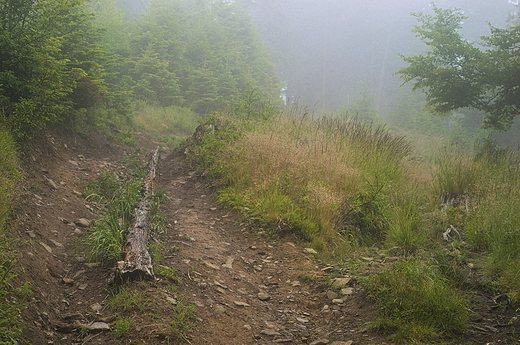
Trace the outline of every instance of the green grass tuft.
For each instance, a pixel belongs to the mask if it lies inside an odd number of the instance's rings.
[[[415,260],[397,262],[377,274],[368,277],[364,285],[368,293],[376,299],[381,309],[380,320],[373,326],[379,329],[384,328],[394,334],[395,340],[414,340],[429,339],[436,334],[440,335],[463,331],[468,326],[468,315],[467,302],[449,282],[438,272],[436,268],[421,261]]]
[[[90,258],[93,260],[108,261],[116,261],[120,260],[122,253],[122,247],[125,234],[131,224],[136,206],[142,196],[141,193],[143,183],[141,179],[135,179],[128,181],[124,184],[120,182],[116,174],[105,172],[100,175],[98,180],[90,183],[87,187],[87,197],[95,198],[102,202],[105,206],[104,213],[102,217],[96,221],[94,226],[92,226],[84,241],[89,251]]]

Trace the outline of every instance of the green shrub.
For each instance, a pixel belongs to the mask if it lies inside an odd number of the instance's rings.
[[[375,298],[380,308],[380,318],[373,326],[381,330],[389,331],[395,340],[417,340],[430,338],[434,335],[443,335],[449,333],[463,331],[468,325],[468,314],[467,303],[454,287],[450,286],[446,279],[441,275],[435,267],[427,263],[415,260],[398,261],[377,274],[369,276],[364,285],[368,293]]]
[[[192,316],[195,309],[195,305],[190,304],[183,298],[179,298],[176,304],[173,309],[173,318],[170,324],[170,329],[172,333],[175,337],[183,337],[193,326],[190,320]]]
[[[88,191],[96,191],[90,196],[96,196],[103,201],[105,206],[104,215],[96,221],[94,226],[92,226],[84,241],[88,248],[91,260],[112,261],[116,261],[121,259],[124,236],[130,225],[133,219],[135,208],[142,196],[141,193],[143,183],[141,179],[134,179],[126,182],[124,185],[119,183],[115,174],[111,173],[102,173],[97,181],[89,184]],[[105,191],[101,188],[105,186]],[[114,188],[120,186],[118,190]]]
[[[12,204],[12,200],[16,190],[17,183],[22,177],[19,164],[17,148],[10,133],[4,129],[0,127],[0,344],[17,344],[22,332],[21,312],[25,309],[28,297],[31,292],[26,284],[24,284],[17,288],[13,287],[12,281],[15,276],[12,270],[15,263],[15,258],[10,244],[6,236],[7,229],[6,222],[9,218]]]
[[[386,242],[388,247],[396,247],[400,249],[401,254],[407,256],[416,254],[421,251],[428,250],[431,245],[426,232],[423,228],[423,218],[414,202],[410,200],[403,205],[393,207],[387,212],[388,216],[388,229],[386,235]]]
[[[112,298],[109,303],[111,308],[116,311],[120,313],[133,312],[137,311],[139,312],[143,312],[145,308],[147,302],[145,294],[139,291],[133,291],[126,287],[121,287],[117,292]]]
[[[122,317],[124,318],[117,319],[114,324],[114,328],[113,330],[114,334],[118,337],[122,337],[128,335],[130,332],[133,324],[133,320],[130,318]]]

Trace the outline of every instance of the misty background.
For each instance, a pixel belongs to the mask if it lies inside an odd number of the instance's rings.
[[[431,0],[398,0],[376,1],[352,0],[291,0],[287,1],[267,0],[251,1],[252,14],[266,42],[275,51],[274,59],[282,79],[288,83],[288,97],[302,104],[315,104],[318,109],[334,110],[346,106],[366,90],[374,100],[374,106],[383,116],[388,115],[402,81],[392,74],[405,65],[399,55],[412,55],[422,52],[424,47],[411,31],[416,22],[409,12],[429,12],[431,7]],[[464,27],[464,35],[473,42],[483,35],[489,34],[488,22],[503,28],[509,12],[515,8],[508,0],[439,0],[434,3],[440,7],[460,7],[468,17]]]
[[[287,84],[286,96],[288,101],[311,106],[318,110],[335,111],[347,107],[354,101],[364,97],[371,97],[373,109],[385,118],[390,112],[399,92],[401,81],[394,73],[405,65],[399,54],[407,56],[421,53],[425,46],[410,32],[416,22],[411,12],[431,12],[431,0],[395,0],[377,1],[353,0],[244,0],[264,41],[270,49],[280,77]],[[480,36],[490,34],[488,22],[497,27],[504,27],[508,16],[515,8],[510,0],[437,0],[434,4],[440,7],[454,7],[462,9],[468,18],[464,26],[464,34],[469,41],[477,41]],[[118,0],[130,16],[136,16],[147,8],[148,0]]]

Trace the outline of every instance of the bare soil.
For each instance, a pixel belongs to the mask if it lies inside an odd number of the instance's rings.
[[[164,152],[161,156],[157,185],[170,199],[161,205],[161,213],[165,220],[165,229],[152,239],[161,246],[162,261],[158,264],[177,270],[176,278],[158,275],[156,280],[130,283],[127,289],[147,297],[144,306],[122,312],[109,304],[116,290],[111,284],[114,273],[113,267],[87,261],[82,239],[88,230],[77,224],[80,218],[95,220],[99,215],[96,205],[81,195],[82,188],[102,171],[114,171],[123,177],[128,174],[127,157],[137,156],[144,160],[157,143],[142,137],[139,149],[110,142],[101,137],[81,138],[68,134],[45,133],[35,144],[26,160],[27,183],[21,188],[10,235],[19,251],[17,266],[18,282],[28,282],[33,293],[31,302],[23,315],[26,324],[24,339],[31,344],[206,344],[216,345],[239,344],[335,344],[393,344],[383,336],[367,330],[367,323],[374,320],[377,314],[374,304],[365,294],[356,277],[351,277],[345,296],[330,286],[339,271],[330,268],[305,251],[298,240],[288,235],[273,240],[253,224],[215,203],[213,184],[189,164],[182,153]],[[454,344],[517,344],[518,340],[508,322],[515,313],[512,307],[496,308],[491,295],[479,292],[474,298],[479,311],[473,319],[474,325],[466,334],[447,340]],[[174,303],[195,304],[195,309],[190,321],[192,328],[180,337],[172,331],[171,324],[175,319]],[[116,320],[122,317],[132,318],[133,322],[131,330],[119,337],[112,331],[84,331],[92,322],[102,322],[114,329]],[[374,258],[369,265],[380,265],[381,258]],[[348,276],[348,272],[340,272],[339,278]]]

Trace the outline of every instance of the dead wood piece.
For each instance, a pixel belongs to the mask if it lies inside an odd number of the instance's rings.
[[[155,279],[153,269],[152,260],[148,250],[148,241],[150,236],[148,219],[149,213],[150,195],[153,195],[154,184],[156,175],[156,168],[159,156],[159,147],[157,147],[150,161],[148,172],[144,180],[143,197],[135,211],[133,224],[128,230],[124,246],[125,260],[119,266],[116,273],[115,283],[119,283],[131,280],[142,279]]]

